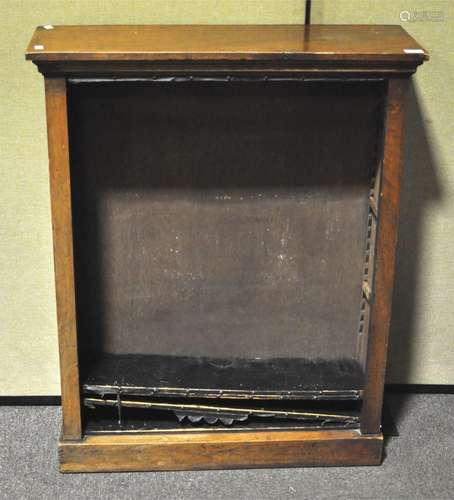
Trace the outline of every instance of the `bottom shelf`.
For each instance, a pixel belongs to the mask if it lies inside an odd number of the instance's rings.
[[[86,434],[180,432],[288,429],[359,429],[363,376],[360,365],[354,360],[255,359],[221,359],[151,355],[114,355],[104,354],[86,367],[83,385],[84,427]]]
[[[364,377],[361,365],[354,359],[316,360],[280,358],[226,359],[162,355],[130,355],[102,354],[83,367],[83,391],[102,394],[115,393],[172,397],[242,398],[251,399],[263,398],[270,399],[357,399],[361,397]]]

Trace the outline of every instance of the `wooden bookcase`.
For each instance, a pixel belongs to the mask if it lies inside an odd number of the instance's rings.
[[[380,464],[382,455],[381,412],[393,286],[402,171],[401,158],[405,98],[410,76],[429,55],[399,26],[311,26],[47,26],[37,28],[25,55],[37,65],[45,80],[63,415],[60,458],[62,472],[165,470],[249,467]]]

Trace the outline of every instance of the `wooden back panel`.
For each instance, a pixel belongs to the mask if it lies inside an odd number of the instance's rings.
[[[129,82],[99,83],[76,83],[70,86],[70,127],[79,341],[83,349],[120,353],[145,353],[223,357],[250,357],[355,358],[364,260],[369,189],[377,164],[376,151],[382,86],[381,82],[317,83],[288,82],[186,83]]]

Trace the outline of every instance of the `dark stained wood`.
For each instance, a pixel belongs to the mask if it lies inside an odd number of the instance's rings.
[[[223,25],[207,26],[57,26],[52,29],[37,28],[27,50],[27,58],[34,61],[43,75],[102,76],[139,76],[172,73],[189,73],[209,74],[222,72],[232,74],[297,72],[302,75],[390,75],[398,73],[412,73],[428,56],[427,52],[399,26],[323,25],[300,26],[294,25],[227,26]]]
[[[402,165],[401,158],[404,101],[410,73],[429,56],[400,26],[72,26],[38,28],[26,52],[46,77],[46,96],[58,323],[62,388],[63,431],[59,449],[62,472],[196,469],[314,465],[360,465],[380,463],[382,446],[380,422],[394,274]],[[182,129],[181,140],[166,144],[167,134],[154,141],[147,127],[128,126],[128,120],[150,123],[149,111],[161,113],[160,123],[170,116],[171,102],[160,108],[160,97],[148,105],[147,93],[140,95],[142,103],[120,97],[109,103],[107,93],[89,96],[85,119],[73,120],[82,106],[76,98],[67,103],[67,85],[76,86],[76,79],[152,77],[192,75],[230,77],[256,75],[258,89],[270,75],[300,77],[329,79],[338,90],[337,99],[308,114],[312,125],[320,118],[314,137],[308,129],[299,129],[291,145],[300,137],[305,159],[312,159],[309,170],[287,179],[287,189],[299,178],[302,184],[323,180],[332,163],[323,159],[327,154],[340,169],[335,177],[338,186],[345,188],[345,175],[354,173],[358,182],[358,164],[370,174],[379,164],[368,141],[379,144],[379,111],[374,127],[368,119],[360,121],[361,108],[354,95],[347,95],[338,78],[365,79],[360,85],[374,86],[369,77],[389,80],[386,108],[383,169],[378,206],[374,198],[371,209],[379,216],[373,280],[362,286],[370,300],[366,369],[360,430],[280,430],[179,432],[177,426],[160,434],[84,436],[81,421],[78,355],[78,343],[98,334],[102,309],[84,317],[86,303],[78,301],[77,326],[89,329],[78,335],[76,321],[75,287],[82,291],[93,275],[76,272],[76,285],[73,259],[73,223],[81,253],[95,212],[81,208],[90,196],[80,198],[84,185],[94,187],[93,207],[100,203],[106,208],[119,192],[122,202],[109,215],[124,214],[134,206],[144,222],[162,214],[162,205],[151,214],[135,199],[139,188],[164,187],[170,192],[207,188],[198,184],[188,173],[197,172],[198,164],[212,175],[213,185],[237,167],[244,175],[237,178],[268,181],[266,169],[247,170],[247,165],[278,165],[282,158],[263,146],[256,146],[253,126],[242,155],[252,154],[245,163],[235,161],[232,145],[242,143],[233,133],[227,141],[219,141],[219,132],[198,146],[197,135],[185,143],[185,133],[201,123],[193,120],[196,108],[179,107],[188,114],[174,112],[172,120]],[[158,254],[166,240],[165,219],[161,230],[138,235],[133,232],[142,225],[123,224],[119,217],[120,238],[126,251],[131,240]],[[307,142],[323,141],[323,120],[332,120],[336,104],[345,106],[344,98],[352,103],[345,118],[325,128],[333,137],[322,146],[307,150]],[[126,269],[119,283],[150,281],[154,274],[140,271],[143,263],[139,259],[135,268]],[[230,275],[234,286],[244,275],[221,271],[215,261],[209,269],[216,283],[225,283]],[[317,320],[336,313],[332,306],[339,293],[330,293],[329,283],[322,283],[330,300]],[[363,362],[366,338],[356,339],[356,327],[351,348],[357,360]],[[292,134],[285,128],[298,126],[283,119],[279,132],[268,137],[267,143]],[[367,211],[367,191],[363,176],[359,181],[362,214]],[[274,123],[263,115],[256,126],[260,137],[267,133],[265,125]],[[114,286],[119,273],[110,272],[92,280],[102,287],[102,278],[109,278]],[[71,136],[71,156],[68,150],[68,109],[71,125],[80,129]],[[220,218],[215,226],[206,225],[205,233],[225,229],[225,220]],[[356,141],[361,141],[364,154],[352,163]],[[216,147],[229,151],[230,161],[225,166]],[[97,196],[96,186],[106,188],[108,204]],[[342,134],[351,126],[358,132],[351,141]],[[179,213],[192,219],[198,214],[180,206]],[[100,153],[84,134],[99,138]],[[304,170],[304,160],[293,154],[293,163]],[[364,259],[355,258],[355,269],[362,273]],[[248,257],[252,271],[259,261],[253,253]],[[165,166],[161,177],[152,171],[156,164]],[[92,250],[93,259],[106,254],[105,249]],[[232,104],[218,114],[222,126],[222,115],[236,108]],[[237,204],[226,199],[226,209],[238,210]],[[118,133],[112,135],[111,123],[117,119]],[[248,130],[233,127],[242,139]],[[243,125],[251,117],[246,112],[239,120]],[[155,163],[148,161],[156,151],[161,152]],[[97,295],[81,293],[89,303]],[[301,119],[314,103],[307,101]],[[280,339],[285,348],[285,331],[280,329]],[[104,218],[101,225],[103,231],[111,229]],[[237,313],[222,321],[233,324]],[[204,163],[204,158],[211,158],[216,168]],[[127,228],[131,229],[131,238],[123,238]],[[236,184],[224,183],[223,188],[236,188]],[[366,101],[378,110],[377,100]],[[124,264],[121,244],[116,246]],[[194,238],[207,247],[201,235]],[[105,111],[108,119],[96,120]],[[72,198],[79,205],[72,212]],[[160,318],[165,321],[166,311],[163,307]],[[149,321],[144,317],[142,334]],[[247,99],[239,103],[246,111]],[[166,162],[167,154],[178,155]],[[109,265],[118,261],[114,254]],[[336,261],[328,255],[329,265]],[[215,128],[216,120],[206,127]],[[311,249],[316,258],[321,253]]]
[[[364,259],[369,190],[374,168],[379,103],[383,93],[383,82],[314,83],[257,81],[234,83],[217,82],[187,83],[110,82],[68,85],[72,108],[70,127],[74,196],[74,225],[80,348],[96,345],[103,352],[246,358],[354,359]]]
[[[394,61],[386,62],[338,60],[294,61],[284,58],[274,61],[247,60],[233,61],[141,61],[35,61],[39,71],[45,76],[64,76],[70,78],[108,78],[112,79],[127,78],[144,78],[157,75],[164,76],[199,76],[210,77],[214,75],[225,74],[234,77],[240,77],[244,75],[286,75],[291,74],[310,79],[317,79],[325,77],[356,77],[360,78],[373,77],[390,77],[403,74],[411,74],[417,69],[413,61]]]
[[[119,61],[192,60],[262,60],[289,59],[314,60],[395,61],[421,63],[427,56],[426,52],[404,29],[397,25],[380,26],[374,25],[232,25],[175,25],[135,26],[115,25],[110,26],[56,26],[52,29],[38,27],[27,49],[27,58],[36,61]],[[418,53],[405,53],[408,49],[422,51]]]
[[[343,430],[341,431],[296,431],[180,434],[138,435],[88,436],[79,443],[74,443],[61,441],[59,446],[60,468],[61,472],[84,472],[213,469],[302,466],[377,465],[381,463],[382,435],[361,436],[357,431]]]
[[[398,224],[402,175],[402,156],[405,101],[409,82],[407,78],[389,79],[386,112],[383,163],[383,169],[380,190],[379,212],[380,216],[378,228],[373,295],[373,299],[367,357],[365,390],[363,404],[361,429],[364,434],[374,434],[380,431],[385,374],[395,270],[395,260],[398,230]]]
[[[81,439],[81,423],[76,321],[74,279],[71,202],[67,115],[66,84],[65,80],[60,78],[46,78],[45,82],[49,160],[49,166],[52,218],[56,293],[60,362],[62,408],[63,414],[63,423],[62,438],[68,440]]]
[[[154,394],[160,387],[163,393],[178,395],[185,393],[185,388],[190,387],[196,397],[199,392],[213,393],[218,397],[226,397],[238,394],[251,397],[258,397],[272,393],[279,399],[295,398],[304,399],[305,393],[311,401],[316,395],[330,399],[338,392],[342,394],[359,395],[362,388],[363,374],[359,363],[354,360],[332,361],[308,361],[301,358],[255,359],[251,357],[243,359],[232,356],[223,359],[192,356],[176,356],[112,354],[102,354],[92,365],[84,380],[84,388],[107,393],[104,388],[110,386],[112,391],[133,394]],[[332,335],[332,342],[336,338]]]

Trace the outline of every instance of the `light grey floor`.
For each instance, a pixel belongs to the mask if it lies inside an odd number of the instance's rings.
[[[57,443],[60,421],[60,407],[0,407],[0,498],[11,499],[139,499],[143,498],[162,499],[326,499],[339,498],[354,499],[358,498],[389,499],[401,498],[454,499],[454,395],[430,395],[414,394],[388,396],[388,403],[400,436],[389,438],[386,447],[386,459],[381,467],[281,469],[163,473],[86,474],[61,475],[57,471]]]

